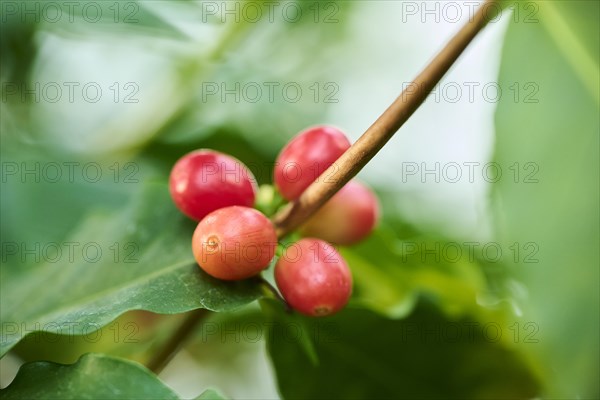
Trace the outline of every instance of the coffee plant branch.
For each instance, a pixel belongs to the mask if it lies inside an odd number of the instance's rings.
[[[404,90],[400,95],[349,149],[333,164],[318,177],[302,194],[297,200],[288,204],[275,215],[273,219],[278,237],[282,238],[296,229],[347,183],[367,164],[419,107],[481,29],[501,11],[501,7],[497,0],[486,0],[477,10],[470,19],[425,68]]]

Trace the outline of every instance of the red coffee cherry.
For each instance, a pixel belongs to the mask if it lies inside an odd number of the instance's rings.
[[[301,313],[311,316],[323,316],[330,315],[339,311],[347,304],[352,291],[352,278],[350,270],[341,255],[329,244],[319,239],[305,238],[288,247],[278,261],[275,268],[275,279],[280,292],[291,307]]]
[[[173,200],[178,208],[189,217],[198,221],[211,212],[224,207],[237,205],[249,207],[253,206],[257,189],[256,181],[253,175],[243,163],[232,157],[213,150],[198,150],[187,154],[177,161],[170,174],[170,190]]]
[[[357,243],[367,237],[376,225],[380,213],[378,200],[375,194],[370,188],[358,181],[353,180],[348,183],[303,224],[300,231],[303,236],[316,237],[340,245],[349,245]]]
[[[205,217],[198,225],[193,235],[192,242],[192,249],[195,258],[200,267],[211,276],[225,280],[238,280],[248,278],[267,268],[274,256],[277,244],[277,238],[274,227],[269,219],[257,210],[250,208],[238,206],[233,206],[216,210]]]
[[[328,126],[316,126],[300,133],[285,146],[277,158],[274,173],[274,182],[282,196],[288,200],[294,200],[350,147],[350,143],[344,133],[336,128]]]

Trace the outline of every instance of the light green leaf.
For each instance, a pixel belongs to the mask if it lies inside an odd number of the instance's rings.
[[[88,399],[92,400],[101,399],[159,399],[163,400],[178,399],[177,395],[148,370],[137,363],[130,361],[98,354],[88,354],[81,357],[76,364],[64,365],[47,362],[34,362],[23,365],[14,380],[2,393],[3,399],[51,399],[62,400],[75,399],[79,400]]]
[[[58,8],[56,21],[49,18],[38,18],[43,22],[50,22],[45,24],[45,29],[56,29],[63,32],[72,29],[91,32],[98,30],[117,32],[127,33],[132,37],[144,35],[154,35],[154,37],[165,37],[179,39],[184,39],[188,37],[171,21],[152,7],[148,6],[145,1],[127,1],[121,0],[113,2],[94,2],[86,0],[74,6],[73,4],[57,3],[54,7]],[[181,3],[180,8],[187,8],[188,12],[200,9],[189,3]]]
[[[495,161],[505,169],[515,165],[521,176],[504,178],[496,184],[494,203],[500,239],[508,245],[516,243],[524,250],[515,273],[527,289],[527,297],[523,302],[523,317],[539,324],[539,343],[526,345],[525,349],[538,357],[545,372],[548,398],[597,398],[600,394],[597,377],[600,373],[598,361],[599,347],[599,219],[599,86],[599,3],[595,1],[541,1],[533,4],[538,8],[537,23],[513,23],[509,26],[503,52],[499,83],[502,88],[519,88],[521,92],[507,92],[499,102],[496,116],[497,138]],[[533,251],[537,253],[533,259],[524,258]],[[528,250],[521,247],[530,242]]]
[[[433,254],[423,254],[423,249],[441,248],[450,241],[444,238],[425,234],[411,234],[409,238],[399,239],[398,234],[386,226],[382,226],[363,242],[351,248],[342,248],[341,252],[351,268],[354,279],[354,294],[351,305],[369,308],[392,318],[402,318],[410,313],[421,295],[436,300],[448,314],[478,313],[486,311],[477,305],[477,295],[489,291],[485,271],[485,266],[476,259],[470,260],[466,249],[461,249],[463,256],[453,261]]]

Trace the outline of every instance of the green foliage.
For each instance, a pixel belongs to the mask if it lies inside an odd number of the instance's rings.
[[[74,365],[64,365],[46,362],[35,362],[23,365],[13,383],[1,392],[4,399],[53,399],[58,400],[79,399],[148,399],[175,400],[180,398],[171,389],[166,386],[149,371],[137,363],[126,360],[98,354],[88,354],[81,357]],[[223,399],[215,390],[206,390],[197,399],[216,400]]]
[[[517,102],[510,96],[504,96],[499,104],[496,117],[497,137],[495,160],[503,165],[532,163],[539,171],[538,180],[531,184],[504,179],[496,185],[494,202],[500,236],[506,244],[532,242],[539,246],[538,263],[520,262],[512,273],[524,282],[528,294],[522,305],[524,315],[539,324],[540,344],[522,346],[541,360],[546,376],[548,396],[594,398],[600,395],[597,377],[600,373],[598,364],[599,344],[599,263],[598,244],[600,240],[598,222],[600,218],[598,206],[599,180],[599,59],[600,39],[598,23],[599,2],[561,2],[539,1],[539,23],[511,25],[506,36],[499,82],[504,88],[516,82],[522,85],[529,82],[539,89],[535,102]]]
[[[65,257],[59,264],[45,263],[24,266],[19,264],[3,265],[1,303],[18,305],[2,312],[2,355],[20,340],[27,331],[41,330],[66,334],[86,334],[100,328],[128,310],[141,309],[162,313],[178,313],[201,307],[216,311],[232,310],[261,296],[259,287],[247,281],[229,283],[215,279],[200,271],[191,256],[190,241],[194,226],[172,206],[166,184],[149,184],[127,207],[113,214],[88,214],[67,241],[75,243],[95,243],[107,252],[115,242],[122,253],[111,252],[94,258],[97,262],[90,262],[83,252],[75,252],[72,261]]]
[[[408,225],[392,212],[397,193],[383,198],[384,220],[377,231],[360,245],[341,249],[354,275],[354,292],[349,307],[338,315],[316,320],[285,312],[273,300],[264,300],[264,288],[257,280],[229,283],[210,278],[195,265],[190,246],[194,224],[179,213],[170,200],[166,180],[175,159],[196,148],[211,148],[234,155],[248,165],[262,185],[270,183],[274,158],[289,136],[311,124],[325,122],[326,106],[307,95],[299,102],[224,102],[218,95],[202,100],[202,82],[300,82],[304,87],[331,79],[340,49],[356,2],[326,2],[338,7],[339,24],[314,24],[309,3],[297,2],[307,17],[298,23],[225,23],[209,18],[201,38],[172,16],[184,15],[193,21],[201,18],[200,5],[190,2],[119,2],[121,12],[137,6],[136,23],[112,24],[111,3],[102,4],[105,18],[97,23],[22,23],[14,15],[1,25],[2,82],[24,83],[63,79],[72,46],[109,42],[113,45],[105,58],[118,57],[122,37],[140,49],[152,43],[152,53],[165,67],[139,79],[147,104],[115,104],[99,113],[93,104],[83,112],[69,104],[43,104],[15,99],[2,102],[2,164],[15,166],[66,162],[97,163],[105,176],[97,183],[82,179],[79,167],[73,182],[65,174],[56,182],[11,176],[1,182],[2,264],[0,271],[0,356],[9,352],[27,361],[48,360],[70,363],[89,351],[113,355],[86,354],[71,366],[36,361],[23,366],[13,383],[1,393],[4,398],[178,398],[158,378],[132,360],[147,362],[178,326],[185,315],[151,316],[135,309],[173,315],[199,308],[227,312],[209,317],[213,328],[239,322],[273,327],[266,343],[281,395],[286,398],[466,398],[598,397],[598,346],[599,140],[599,2],[542,1],[530,4],[540,9],[535,23],[511,22],[504,46],[498,86],[504,89],[496,116],[497,137],[494,158],[503,168],[518,163],[518,183],[505,176],[493,187],[493,210],[502,247],[532,242],[539,246],[538,263],[494,264],[478,259],[438,260],[414,247],[415,242],[429,248],[457,240]],[[58,242],[64,251],[58,262],[36,261],[35,257],[6,251],[8,242],[29,248]],[[270,186],[263,186],[256,206],[271,215],[283,202]],[[186,349],[197,361],[213,361],[202,346],[219,347],[217,335],[201,343],[197,336]],[[115,323],[140,327],[137,345],[114,340]],[[90,262],[80,249],[91,242],[102,248],[102,256]],[[538,183],[524,184],[525,163],[539,167]],[[263,312],[231,313],[260,298]],[[197,399],[222,399],[219,393],[208,389]],[[535,326],[535,341],[523,341],[527,326]],[[536,89],[535,103],[524,102],[531,88]],[[501,337],[491,340],[496,331],[477,328],[500,326]],[[96,332],[104,333],[99,343],[85,339]],[[63,243],[78,243],[72,258]],[[226,355],[219,365],[230,367],[226,351],[211,357]],[[519,85],[517,101],[507,88]],[[46,49],[48,37],[57,43]],[[97,122],[80,125],[97,115]]]
[[[341,249],[343,255],[350,265],[355,280],[353,306],[366,307],[393,318],[401,318],[409,315],[420,296],[429,297],[448,313],[452,315],[469,313],[485,312],[477,304],[477,295],[489,290],[484,271],[484,265],[477,260],[470,261],[466,255],[455,261],[425,253],[422,249],[434,249],[437,244],[440,248],[451,240],[429,234],[415,232],[399,240],[396,231],[389,226],[383,226],[363,242],[351,248]],[[465,249],[460,250],[467,254]]]
[[[421,303],[408,318],[400,320],[388,319],[366,310],[347,309],[332,317],[304,320],[314,344],[319,361],[318,366],[312,363],[295,338],[301,335],[296,323],[277,306],[265,301],[263,306],[280,329],[273,329],[268,341],[268,349],[276,371],[281,394],[288,399],[325,398],[350,399],[381,398],[426,399],[470,399],[530,398],[536,395],[538,388],[536,377],[532,375],[526,363],[512,350],[496,339],[495,334],[486,335],[480,324],[472,319],[449,320],[428,303]]]
[[[140,310],[134,310],[125,313],[95,332],[90,330],[82,335],[76,335],[66,334],[68,329],[63,329],[63,334],[57,334],[45,331],[33,332],[26,336],[11,349],[10,353],[18,357],[25,362],[44,360],[64,364],[74,363],[85,353],[103,353],[118,357],[125,358],[144,364],[150,362],[154,354],[168,339],[186,314],[157,314]]]

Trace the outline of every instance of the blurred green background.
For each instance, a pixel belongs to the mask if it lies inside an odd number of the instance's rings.
[[[251,282],[224,284],[198,272],[188,244],[195,225],[177,212],[170,200],[166,184],[170,168],[179,157],[195,148],[211,148],[231,154],[247,164],[262,185],[271,183],[272,165],[281,147],[300,130],[322,122],[339,126],[355,141],[471,14],[471,2],[350,1],[346,2],[168,1],[73,2],[3,1],[1,7],[1,267],[2,387],[9,385],[22,362],[46,360],[72,364],[84,353],[99,352],[147,363],[189,310],[201,307],[224,312],[213,314],[159,377],[181,397],[190,398],[211,387],[232,398],[599,398],[599,362],[599,26],[598,1],[513,2],[479,35],[421,108],[360,175],[380,196],[384,216],[377,231],[363,244],[342,250],[353,271],[356,286],[350,306],[337,316],[317,321],[286,315]],[[302,326],[302,341],[267,326]]]

